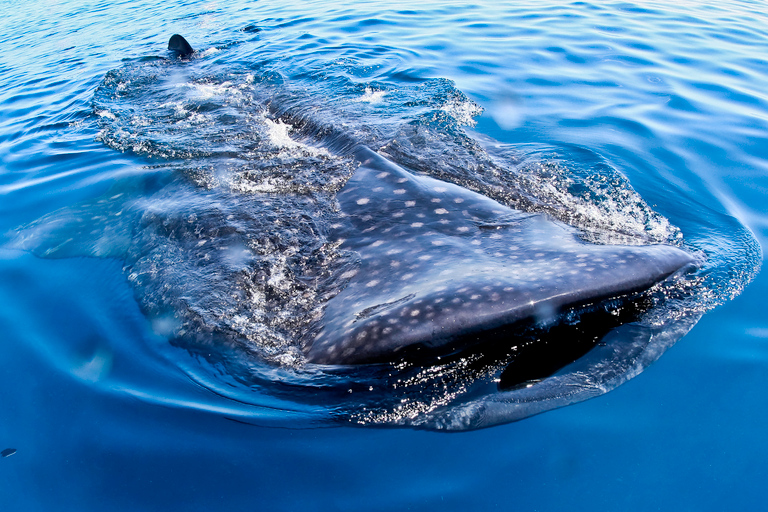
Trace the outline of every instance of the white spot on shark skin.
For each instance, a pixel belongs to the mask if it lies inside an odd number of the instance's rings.
[[[364,205],[369,203],[370,199],[368,198],[361,198],[356,201],[358,205]]]
[[[437,208],[439,209],[435,209],[434,212],[439,215],[444,215],[449,213],[449,211],[444,208]]]
[[[401,195],[406,193],[406,190],[404,189],[397,189],[392,192],[397,195]]]
[[[408,207],[412,207],[416,206],[416,202],[414,201],[405,201],[405,206]]]

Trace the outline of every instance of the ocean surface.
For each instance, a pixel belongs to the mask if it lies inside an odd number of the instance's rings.
[[[11,511],[166,510],[712,510],[760,508],[768,455],[768,316],[764,313],[768,281],[760,271],[768,227],[768,7],[764,2],[480,2],[364,2],[288,2],[191,1],[160,6],[153,2],[3,2],[0,41],[0,508]],[[358,165],[338,148],[347,137],[366,145],[410,171],[460,185],[517,210],[544,214],[575,227],[590,244],[675,245],[695,255],[698,267],[674,288],[661,290],[631,328],[648,334],[651,355],[633,355],[623,377],[595,384],[595,398],[519,420],[504,404],[524,391],[491,387],[496,369],[468,369],[464,358],[425,369],[405,366],[381,373],[308,364],[302,351],[327,298],[339,293],[354,257],[327,242],[326,232],[338,219],[335,197]],[[167,51],[168,38],[180,33],[198,50],[186,60]],[[471,413],[501,403],[492,422]],[[607,346],[628,340],[616,329]]]

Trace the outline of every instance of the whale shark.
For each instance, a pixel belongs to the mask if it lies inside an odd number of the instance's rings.
[[[265,150],[263,161],[248,155],[270,138],[247,137],[251,124],[223,126],[222,132],[235,131],[245,142],[244,155],[218,139],[212,123],[186,126],[178,101],[179,91],[197,92],[191,79],[181,85],[175,72],[164,82],[155,78],[155,72],[176,68],[172,58],[134,63],[107,76],[94,101],[103,130],[102,140],[119,150],[153,148],[152,158],[173,160],[172,172],[149,169],[145,177],[117,182],[101,197],[53,213],[19,230],[15,245],[45,257],[95,256],[120,258],[137,302],[157,334],[244,382],[280,395],[286,382],[290,401],[338,401],[345,420],[456,429],[477,428],[517,419],[602,394],[640,372],[697,321],[695,314],[683,322],[646,320],[646,314],[701,266],[701,257],[679,246],[634,239],[635,245],[596,242],[586,232],[529,205],[499,202],[464,182],[438,179],[382,146],[369,143],[342,122],[315,120],[312,109],[297,107],[286,94],[270,100],[268,85],[236,105],[278,130],[293,127],[291,144],[311,146],[301,158]],[[173,108],[172,115],[143,110],[143,120],[157,123],[143,142],[121,147],[119,138],[142,126],[120,117],[144,105]],[[199,55],[181,35],[172,36],[167,51],[186,61],[182,69],[193,68]],[[219,117],[207,75],[201,80],[203,109],[219,122],[235,123],[239,110]],[[218,186],[200,170],[209,165],[236,169]],[[204,156],[168,144],[177,136],[207,146]],[[184,366],[192,378],[226,395],[231,392],[192,368]],[[121,93],[123,83],[138,86],[139,107]],[[281,171],[273,181],[262,181],[261,163]],[[274,187],[292,179],[299,172],[299,189]],[[347,396],[356,388],[366,389],[366,398]],[[156,136],[170,123],[174,137]],[[294,372],[271,381],[284,368]]]
[[[355,264],[339,276],[339,290],[322,305],[322,314],[297,336],[307,363],[323,365],[355,365],[393,362],[407,355],[446,354],[467,349],[497,335],[500,329],[537,326],[543,331],[582,311],[597,308],[620,310],[646,290],[696,267],[696,257],[682,248],[669,245],[600,245],[582,240],[579,230],[541,213],[517,210],[461,186],[410,171],[339,130],[323,126],[310,129],[325,149],[353,159],[357,168],[334,197],[340,214],[325,234],[327,244],[354,255]],[[186,59],[194,54],[194,48],[179,34],[171,36],[167,50]],[[310,125],[313,119],[293,116],[278,106],[268,105],[274,116],[294,124]],[[210,259],[209,250],[194,236],[184,251],[194,258]],[[164,220],[178,239],[187,216],[176,225]],[[89,225],[79,229],[87,234]]]

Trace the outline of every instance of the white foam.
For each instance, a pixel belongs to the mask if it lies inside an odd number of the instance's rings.
[[[440,109],[455,119],[458,124],[464,126],[473,126],[477,123],[473,118],[483,113],[483,108],[472,101],[467,99],[461,100],[453,98],[444,104]]]
[[[113,113],[105,110],[97,110],[96,113],[99,117],[107,118],[109,119],[116,120],[117,118]]]
[[[220,52],[219,48],[211,47],[201,52],[200,54],[202,57],[206,57]]]
[[[370,87],[366,87],[364,95],[356,99],[357,102],[361,102],[373,104],[378,104],[382,102],[385,95],[386,95],[386,91],[380,90],[374,90]]]
[[[226,81],[220,84],[210,83],[197,83],[191,82],[178,85],[181,87],[186,87],[194,90],[201,99],[205,99],[224,96],[226,94],[230,94],[237,90],[230,81]]]
[[[319,155],[330,156],[326,149],[313,147],[299,142],[291,138],[289,134],[293,130],[293,126],[280,120],[275,122],[265,117],[265,122],[267,126],[269,139],[271,144],[279,148],[290,149],[297,149],[313,155]]]
[[[247,180],[240,180],[230,185],[233,190],[246,193],[271,193],[278,192],[278,188],[274,183],[269,180],[265,180],[260,182],[254,182]]]

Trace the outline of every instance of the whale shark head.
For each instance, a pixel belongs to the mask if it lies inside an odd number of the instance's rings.
[[[565,314],[613,301],[617,305],[694,264],[694,257],[682,249],[665,245],[635,246],[590,244],[579,239],[577,230],[542,214],[517,211],[460,186],[411,173],[369,149],[360,146],[355,153],[362,164],[336,197],[345,220],[332,226],[331,240],[359,255],[359,267],[344,274],[349,281],[344,289],[326,304],[323,320],[305,351],[308,361],[323,364],[359,364],[391,361],[400,353],[445,353],[455,351],[516,326],[556,324]]]

